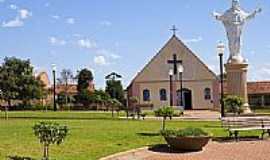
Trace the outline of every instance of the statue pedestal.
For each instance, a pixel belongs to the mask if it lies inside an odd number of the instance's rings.
[[[246,63],[230,63],[230,62],[225,65],[225,66],[227,74],[227,94],[230,95],[234,95],[243,98],[244,102],[244,113],[251,113],[248,102],[247,83],[247,76],[248,64]]]

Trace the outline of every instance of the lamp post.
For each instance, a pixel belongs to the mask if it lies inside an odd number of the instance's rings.
[[[54,107],[53,106],[54,111],[57,111],[56,100],[56,64],[52,64],[52,68],[53,78],[53,105]]]
[[[180,84],[180,106],[183,107],[183,76],[184,68],[182,64],[179,64],[178,67],[179,76]]]
[[[220,102],[221,106],[221,117],[225,117],[225,113],[224,100],[224,79],[223,64],[223,57],[225,50],[225,46],[222,42],[218,42],[220,43],[217,46],[217,52],[219,57],[220,65],[220,80],[221,96]]]
[[[173,76],[174,72],[172,68],[171,70],[170,68],[169,73],[170,87],[170,106],[173,106],[173,83],[172,85]]]
[[[122,76],[114,72],[111,73],[104,78],[107,80],[109,80],[113,82],[116,82],[116,80],[122,78]],[[115,99],[117,98],[116,95],[115,87],[113,87],[112,90],[112,98]],[[114,117],[114,105],[112,105],[112,117]]]

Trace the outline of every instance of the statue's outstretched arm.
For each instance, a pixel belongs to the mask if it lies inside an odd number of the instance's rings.
[[[262,12],[262,10],[263,9],[260,8],[256,9],[253,13],[249,14],[246,18],[248,20],[253,19],[256,15],[258,13]]]
[[[222,15],[216,12],[213,12],[212,15],[213,16],[218,20],[222,21]]]

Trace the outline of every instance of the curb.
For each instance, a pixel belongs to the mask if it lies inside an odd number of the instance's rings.
[[[117,158],[118,157],[123,156],[129,154],[130,154],[144,150],[148,149],[150,147],[144,147],[140,148],[134,149],[127,151],[121,152],[111,155],[110,155],[106,157],[101,158],[98,160],[112,160]]]

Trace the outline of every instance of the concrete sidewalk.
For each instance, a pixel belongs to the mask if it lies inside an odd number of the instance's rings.
[[[219,121],[220,119],[220,113],[215,111],[204,110],[200,110],[198,111],[185,111],[183,116],[179,117],[173,117],[173,120],[184,120],[201,121]],[[152,116],[146,116],[145,119],[156,120],[160,120],[163,118]],[[122,119],[126,119],[126,117],[119,117]],[[132,119],[132,117],[129,117],[129,119]]]

